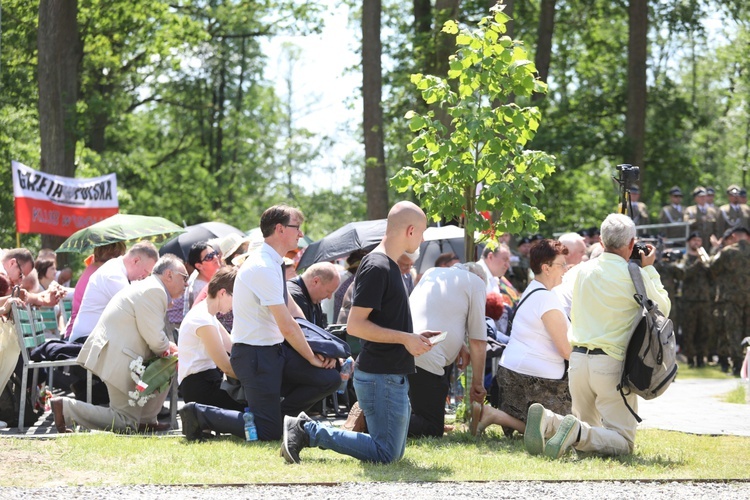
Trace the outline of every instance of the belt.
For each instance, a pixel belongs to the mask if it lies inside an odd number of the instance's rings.
[[[590,355],[606,355],[605,351],[599,348],[592,349],[581,346],[574,346],[571,351]]]

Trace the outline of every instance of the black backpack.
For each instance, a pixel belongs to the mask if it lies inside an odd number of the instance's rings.
[[[642,420],[628,404],[625,398],[626,394],[635,393],[648,401],[664,393],[677,375],[676,345],[672,321],[663,315],[656,304],[647,297],[641,274],[640,267],[637,263],[629,262],[628,268],[636,290],[634,298],[640,306],[640,310],[634,321],[623,365],[621,380],[617,387],[627,408],[640,424]]]

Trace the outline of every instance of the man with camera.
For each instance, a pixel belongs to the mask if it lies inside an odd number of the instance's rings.
[[[635,288],[628,270],[628,263],[636,244],[635,223],[624,214],[610,214],[601,224],[601,240],[605,252],[598,258],[581,264],[574,284],[569,338],[573,348],[570,358],[569,379],[573,415],[562,417],[535,403],[529,408],[524,439],[527,450],[532,454],[543,454],[552,459],[561,458],[571,446],[580,451],[611,455],[629,454],[633,452],[637,422],[625,405],[617,387],[620,381],[624,357],[630,338],[631,326],[641,308],[634,299]],[[667,315],[671,305],[669,298],[653,265],[657,250],[651,245],[642,245],[639,250],[642,277],[647,295]],[[637,396],[633,392],[625,397],[632,410],[637,412]]]

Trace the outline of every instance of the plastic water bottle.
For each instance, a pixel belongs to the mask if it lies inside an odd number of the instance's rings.
[[[245,413],[244,411],[243,417],[245,424],[244,428],[245,432],[246,441],[258,441],[257,429],[254,420],[254,416],[249,408],[245,408]]]
[[[352,357],[348,357],[341,366],[341,370],[340,374],[343,381],[348,381],[353,371],[353,361]]]

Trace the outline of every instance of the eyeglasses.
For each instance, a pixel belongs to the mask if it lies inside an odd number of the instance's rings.
[[[285,224],[284,226],[289,228],[293,228],[299,230],[300,230],[301,225],[299,225]]]
[[[182,273],[178,271],[172,271],[175,273],[181,276],[182,276],[184,283],[187,284],[189,279],[189,275],[185,273]]]
[[[208,262],[214,259],[219,256],[219,252],[215,251],[214,251],[205,255],[201,260],[201,262]]]
[[[568,265],[565,263],[551,262],[553,263],[547,264],[551,266],[558,265],[564,268]]]

